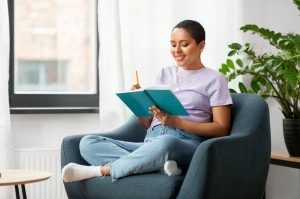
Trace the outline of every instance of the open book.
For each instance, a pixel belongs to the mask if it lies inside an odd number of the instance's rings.
[[[116,93],[117,95],[127,106],[137,117],[154,116],[149,113],[149,107],[154,106],[171,115],[189,116],[189,113],[187,112],[169,86],[163,85],[158,86],[150,87],[144,89],[138,89],[133,91],[123,92]]]

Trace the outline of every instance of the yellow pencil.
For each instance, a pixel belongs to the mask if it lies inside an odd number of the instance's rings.
[[[137,70],[136,72],[136,76],[137,84],[139,84],[138,75]]]

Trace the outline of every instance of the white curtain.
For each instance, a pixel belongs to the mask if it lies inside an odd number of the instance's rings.
[[[169,66],[175,64],[169,50],[169,45],[171,31],[174,26],[181,21],[186,19],[190,19],[198,21],[203,25],[206,31],[206,47],[202,56],[203,61],[205,66],[218,70],[222,63],[226,62],[228,50],[228,44],[235,42],[241,42],[241,34],[238,29],[241,25],[242,13],[242,1],[236,0],[216,1],[194,0],[100,0],[98,9],[99,19],[100,47],[99,66],[100,76],[100,126],[102,130],[109,130],[118,126],[125,122],[131,114],[125,107],[115,94],[118,91],[122,91],[129,90],[131,86],[136,83],[135,76],[135,71],[138,71],[140,85],[143,87],[151,86],[155,78],[156,73],[163,67]]]
[[[9,169],[12,164],[12,146],[10,128],[10,123],[9,102],[8,88],[9,72],[9,30],[8,11],[7,0],[2,0],[0,4],[0,169]],[[0,192],[0,198],[8,198],[9,193],[8,191],[8,187],[1,187]]]

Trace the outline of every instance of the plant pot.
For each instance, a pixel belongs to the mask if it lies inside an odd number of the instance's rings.
[[[300,119],[283,119],[283,130],[285,143],[289,154],[290,154],[290,156],[300,157]]]

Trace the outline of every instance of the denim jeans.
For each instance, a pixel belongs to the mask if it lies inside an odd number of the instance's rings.
[[[177,162],[178,166],[186,171],[198,145],[206,139],[181,130],[161,125],[156,126],[148,129],[144,142],[131,142],[121,141],[97,135],[88,135],[83,137],[80,142],[80,152],[82,157],[91,165],[104,165],[110,162],[111,174],[112,178],[116,179],[130,175],[135,174],[157,171],[163,168],[165,162],[169,160],[173,160]]]

